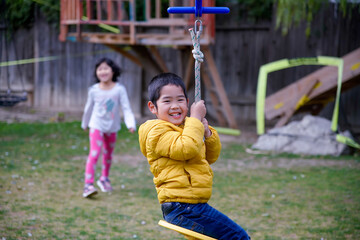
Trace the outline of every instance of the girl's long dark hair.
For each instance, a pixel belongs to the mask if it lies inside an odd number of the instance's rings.
[[[117,78],[120,77],[122,71],[120,67],[112,60],[108,58],[104,57],[105,58],[102,58],[96,63],[95,68],[94,75],[96,84],[97,83],[101,82],[100,81],[97,76],[96,73],[97,69],[99,66],[101,64],[105,62],[108,66],[110,66],[113,72],[113,76],[112,80],[113,82],[117,82]]]

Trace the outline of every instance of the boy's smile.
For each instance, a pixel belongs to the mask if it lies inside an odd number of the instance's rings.
[[[174,85],[167,85],[161,88],[160,97],[157,101],[157,107],[151,102],[148,103],[148,106],[151,112],[157,116],[157,118],[166,121],[173,123],[175,125],[181,125],[187,115],[188,111],[188,102],[181,87]]]

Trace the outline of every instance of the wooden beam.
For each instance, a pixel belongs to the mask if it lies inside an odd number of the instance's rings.
[[[145,5],[146,3],[145,8],[145,21],[149,21],[151,18],[151,0],[146,0]]]
[[[184,76],[184,83],[187,90],[193,85],[193,81],[190,81],[193,79],[194,69],[194,63],[195,61],[191,53],[191,48],[186,48],[190,50],[186,51],[189,52],[188,57],[187,63]]]
[[[122,21],[122,0],[117,0],[117,21]]]
[[[143,68],[148,70],[148,71],[153,73],[153,75],[155,75],[162,72],[162,70],[159,64],[154,60],[152,55],[149,50],[145,46],[139,45],[133,45],[131,47],[136,54],[138,59],[139,59],[142,64]]]
[[[82,12],[82,6],[80,2],[81,1],[77,1],[76,8],[76,22],[77,20],[76,29],[76,33],[77,33],[76,37],[77,41],[81,41],[81,27],[80,23],[82,15],[83,15]]]
[[[329,99],[332,93],[334,98],[337,86],[338,69],[334,66],[327,66],[313,72],[267,97],[265,101],[265,115],[266,119],[270,120],[280,116],[284,116],[287,110],[292,107],[291,102],[289,100],[289,96],[297,98],[297,96],[299,89],[304,89],[309,85],[313,85],[314,82],[318,80],[318,83],[311,92],[309,96],[309,101],[298,110],[301,111],[309,109],[311,112],[315,113],[320,111],[322,107],[326,105],[326,101],[319,105],[319,100]],[[358,49],[344,56],[343,55],[344,65],[342,84],[342,91],[346,90],[348,86],[354,86],[360,83],[354,76],[360,75],[360,68],[352,68],[353,65],[360,61],[360,47]],[[316,110],[313,111],[312,104]]]
[[[96,3],[96,8],[97,16],[97,20],[100,20],[98,21],[102,20],[101,17],[102,19],[101,12],[101,4],[100,0],[97,0]]]
[[[204,46],[202,51],[204,52],[205,58],[205,62],[207,65],[213,80],[217,92],[221,103],[223,107],[226,118],[230,128],[234,128],[237,129],[238,127],[230,104],[225,90],[223,86],[221,78],[216,66],[215,61],[213,57],[209,47],[208,46]]]
[[[285,125],[290,119],[297,110],[307,102],[310,101],[309,96],[314,88],[318,83],[319,81],[317,80],[305,86],[301,89],[298,89],[296,96],[288,96],[290,97],[286,100],[290,103],[288,109],[284,110],[284,114],[279,120],[276,124],[275,127],[280,127]]]
[[[152,54],[154,58],[155,59],[162,70],[164,72],[169,72],[169,69],[168,69],[166,64],[164,60],[160,54],[156,46],[151,45],[150,47],[149,45],[149,49]]]
[[[135,56],[131,54],[130,53],[119,46],[117,45],[107,44],[103,44],[106,46],[123,55],[123,56],[127,58],[136,64],[141,67],[143,67],[143,66],[140,60]]]
[[[161,18],[161,1],[160,0],[156,0],[156,18],[159,18],[157,19]]]
[[[220,126],[226,126],[226,120],[225,120],[223,112],[221,110],[220,103],[218,97],[216,93],[216,89],[214,89],[213,84],[207,72],[203,69],[205,68],[201,68],[202,79],[206,88],[205,89],[209,91],[209,93],[211,101],[216,113],[216,118]]]
[[[92,12],[90,0],[86,0],[86,12],[87,16],[86,16],[90,21],[92,18]]]

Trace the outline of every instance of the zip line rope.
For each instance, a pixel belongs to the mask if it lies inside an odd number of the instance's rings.
[[[201,100],[201,74],[200,67],[203,60],[204,55],[203,54],[200,50],[200,37],[202,30],[202,24],[201,20],[196,20],[194,29],[192,28],[189,29],[194,49],[192,50],[193,56],[195,60],[195,102],[197,102]],[[199,30],[197,27],[198,22],[199,24]]]
[[[195,7],[169,7],[167,10],[169,14],[194,14],[197,19],[195,22],[194,28],[190,28],[189,30],[191,37],[192,42],[194,49],[192,50],[193,56],[195,59],[195,102],[201,100],[201,81],[200,77],[201,73],[200,70],[200,66],[204,56],[200,49],[200,37],[202,30],[202,23],[200,19],[203,13],[206,14],[225,14],[230,12],[229,8],[225,7],[202,7],[202,0],[195,0]]]

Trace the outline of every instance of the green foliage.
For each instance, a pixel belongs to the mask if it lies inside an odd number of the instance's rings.
[[[310,36],[311,30],[311,23],[315,15],[321,7],[326,6],[330,2],[327,0],[274,0],[277,5],[276,24],[277,28],[281,27],[282,34],[286,35],[293,25],[297,25],[301,22],[305,20],[307,25],[306,30],[306,36]],[[340,10],[343,14],[343,16],[346,16],[348,12],[357,7],[360,12],[360,4],[352,3],[345,0],[337,0]]]
[[[272,6],[273,0],[240,0],[242,1],[238,1],[242,4],[243,8],[243,11],[248,14],[247,15],[248,19],[255,21],[262,19],[269,20],[271,19],[272,11]]]
[[[0,19],[4,21],[9,32],[12,32],[18,29],[23,28],[28,28],[32,26],[34,22],[37,10],[39,10],[46,18],[50,23],[59,23],[59,18],[60,0],[5,0],[5,6],[2,6],[0,12],[1,16],[4,16],[4,19]]]
[[[33,1],[29,0],[6,0],[5,5],[5,6],[1,11],[1,15],[5,17],[5,23],[10,30],[15,30],[22,27],[27,27],[31,26],[34,20],[34,6]]]
[[[216,0],[216,6],[222,7],[223,6],[227,6],[229,7],[231,12],[234,14],[234,10],[239,15],[240,19],[245,19],[248,21],[255,22],[261,20],[271,20],[273,0],[229,0],[231,1]],[[235,6],[237,7],[232,7]]]
[[[33,0],[37,5],[46,18],[48,22],[58,24],[60,17],[60,1],[58,0]]]

